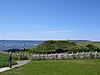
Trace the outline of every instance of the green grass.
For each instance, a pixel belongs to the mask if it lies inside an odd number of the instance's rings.
[[[77,42],[75,43],[79,46],[85,46],[89,44],[93,44],[93,45],[98,47],[100,50],[100,42]]]
[[[30,53],[45,53],[49,52],[50,53],[51,52],[56,53],[57,51],[57,49],[61,49],[65,51],[81,51],[79,52],[86,51],[100,51],[100,42],[71,42],[63,40],[58,41],[56,40],[57,41],[51,40],[47,41],[46,41],[41,44],[40,44],[36,47],[29,50]],[[91,46],[88,46],[89,45]],[[62,52],[63,52],[63,51],[62,50]]]
[[[5,54],[0,54],[0,67],[3,67],[8,66],[8,56]]]
[[[5,67],[9,66],[9,60],[8,62],[9,55],[0,53],[0,67]],[[13,62],[12,63],[13,65],[17,63],[14,61],[18,60],[18,57],[17,56],[13,56]]]
[[[72,60],[34,60],[29,63],[28,64],[23,66],[19,68],[17,68],[4,72],[0,73],[0,75],[100,75],[100,59],[76,59]]]

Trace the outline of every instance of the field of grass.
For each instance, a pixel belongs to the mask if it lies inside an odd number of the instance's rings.
[[[0,75],[100,75],[100,59],[75,59],[71,60],[33,60],[29,63],[28,64],[23,66],[19,68],[17,68],[4,72],[0,73]]]

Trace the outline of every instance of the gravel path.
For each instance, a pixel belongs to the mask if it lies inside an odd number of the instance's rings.
[[[18,67],[19,67],[28,63],[30,60],[21,60],[16,62],[19,63],[17,65],[13,65],[12,68],[7,67],[1,68],[0,67],[0,72],[1,72],[12,69]]]

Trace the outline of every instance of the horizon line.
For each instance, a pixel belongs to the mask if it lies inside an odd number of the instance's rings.
[[[14,41],[12,40],[19,41],[42,41],[55,40],[82,40],[86,41],[84,40],[89,41],[99,41],[100,43],[100,40],[95,40],[83,39],[0,39],[1,40],[5,40],[3,41],[7,40],[11,40]]]

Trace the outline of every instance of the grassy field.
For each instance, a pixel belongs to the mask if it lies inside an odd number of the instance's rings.
[[[76,59],[72,60],[34,60],[29,63],[28,64],[23,66],[19,68],[17,68],[4,72],[0,73],[0,75],[100,75],[100,59]]]

